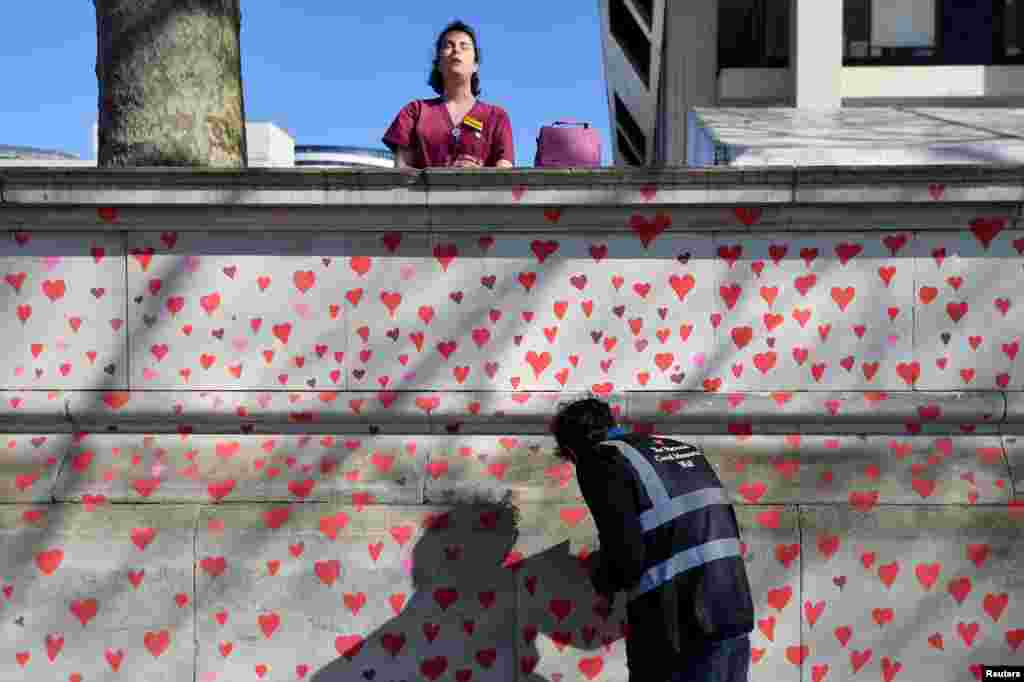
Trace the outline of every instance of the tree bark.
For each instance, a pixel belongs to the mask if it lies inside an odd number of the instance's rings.
[[[242,168],[247,166],[245,122],[240,56],[240,0],[95,0],[98,43],[96,69],[98,84],[98,167],[171,166]]]

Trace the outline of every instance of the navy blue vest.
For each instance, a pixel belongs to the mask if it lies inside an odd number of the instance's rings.
[[[753,630],[753,605],[746,571],[741,554],[739,529],[729,496],[699,447],[669,438],[628,435],[616,428],[601,445],[616,448],[628,464],[639,486],[637,497],[645,553],[644,572],[629,593],[630,635],[626,643],[630,661],[642,661],[660,652],[682,654],[701,649],[709,643],[743,635]]]

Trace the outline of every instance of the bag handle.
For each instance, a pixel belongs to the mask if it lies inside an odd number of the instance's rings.
[[[552,125],[582,125],[586,128],[589,128],[590,124],[589,122],[581,122],[570,119],[565,120],[559,120],[555,121]]]

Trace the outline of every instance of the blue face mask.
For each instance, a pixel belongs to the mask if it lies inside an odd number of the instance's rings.
[[[625,431],[620,427],[615,427],[609,428],[607,435],[609,439],[620,437],[622,437],[626,435]]]

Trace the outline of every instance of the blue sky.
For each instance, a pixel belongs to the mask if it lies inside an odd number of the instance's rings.
[[[398,0],[384,5],[352,0],[293,0],[283,3],[260,0],[242,0],[241,52],[246,116],[249,121],[272,121],[290,133],[298,144],[350,144],[383,148],[380,139],[398,110],[409,100],[436,96],[427,84],[435,36],[450,20],[461,19],[476,29],[481,51],[481,100],[504,106],[513,123],[517,166],[532,166],[539,127],[564,117],[589,122],[602,132],[602,164],[612,163],[599,27],[597,0],[515,0],[511,2]],[[4,13],[5,25],[0,42],[4,100],[0,105],[0,143],[57,149],[93,160],[90,131],[97,109],[95,9],[91,0],[62,0],[58,2],[8,3]]]

